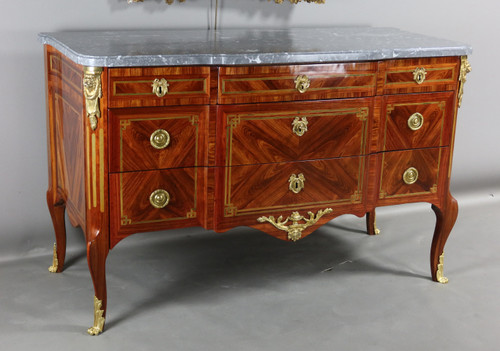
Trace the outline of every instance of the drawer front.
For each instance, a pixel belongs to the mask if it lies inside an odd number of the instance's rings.
[[[168,227],[179,227],[199,224],[197,218],[197,194],[198,172],[201,172],[196,168],[177,169],[160,171],[130,172],[110,175],[111,187],[110,186],[111,224],[113,228],[112,233],[121,234],[156,230]]]
[[[380,181],[379,200],[390,200],[401,199],[405,202],[411,200],[409,198],[413,197],[422,200],[436,197],[439,190],[442,179],[445,174],[448,154],[448,148],[434,148],[430,149],[403,151],[386,152],[381,155],[381,172]]]
[[[375,94],[377,67],[376,62],[363,62],[357,63],[320,64],[314,65],[266,66],[220,67],[219,89],[219,102],[223,104],[269,102],[320,99],[342,98],[372,96]]]
[[[203,161],[202,154],[203,147],[202,143],[208,112],[208,107],[189,106],[191,107],[174,107],[166,109],[151,108],[133,109],[110,109],[110,133],[111,145],[110,168],[112,172],[132,171],[181,167],[189,167],[202,165]]]
[[[385,125],[383,143],[381,150],[402,150],[412,148],[419,148],[445,146],[450,144],[452,122],[454,110],[454,92],[448,92],[446,93],[425,94],[409,96],[396,95],[385,98],[385,103],[383,110],[382,118],[385,118],[384,125]]]
[[[365,166],[365,157],[352,157],[335,159],[274,164],[238,166],[219,168],[218,183],[223,185],[218,193],[224,200],[216,202],[225,206],[218,209],[220,216],[226,218],[249,215],[255,215],[294,208],[308,209],[308,208],[337,206],[344,204],[353,204],[362,202],[363,175]]]
[[[372,98],[363,99],[309,103],[302,102],[283,104],[237,105],[223,107],[219,109],[219,129],[218,142],[222,147],[218,155],[218,165],[228,166],[261,163],[286,162],[300,160],[322,159],[345,156],[356,156],[365,154],[365,149],[368,127],[372,112]]]
[[[460,71],[460,57],[441,57],[439,58],[430,58],[410,59],[390,60],[381,62],[381,68],[382,76],[380,81],[381,87],[379,94],[396,94],[403,93],[424,92],[447,91],[456,89],[458,78]]]
[[[131,107],[206,104],[209,102],[210,84],[209,78],[210,74],[210,67],[144,67],[142,68],[111,68],[109,71],[109,84],[110,90],[108,106],[112,108],[121,107]]]

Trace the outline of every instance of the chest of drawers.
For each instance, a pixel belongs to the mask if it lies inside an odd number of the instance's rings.
[[[337,216],[348,213],[366,217],[368,234],[376,234],[375,207],[413,202],[429,202],[438,217],[430,257],[432,279],[443,283],[443,248],[457,216],[457,201],[448,193],[457,108],[460,104],[466,76],[470,68],[466,58],[471,49],[461,44],[414,35],[390,29],[358,28],[331,28],[317,30],[249,31],[221,31],[204,34],[200,31],[160,32],[53,33],[40,35],[45,47],[49,173],[47,200],[56,235],[52,272],[61,272],[64,264],[66,240],[64,217],[66,209],[71,223],[82,228],[87,242],[87,257],[94,286],[94,324],[88,331],[94,335],[103,331],[106,309],[105,263],[108,252],[120,241],[133,233],[199,226],[220,232],[239,226],[251,226],[283,240],[297,241]]]

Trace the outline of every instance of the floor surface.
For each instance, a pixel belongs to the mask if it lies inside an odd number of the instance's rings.
[[[364,233],[365,218],[342,216],[324,226],[308,237],[295,243],[283,242],[250,228],[238,228],[223,234],[194,229],[134,235],[120,243],[111,251],[107,261],[108,313],[105,333],[95,337],[88,336],[85,331],[93,322],[93,290],[87,266],[83,238],[69,238],[72,249],[68,251],[66,270],[61,274],[50,274],[47,269],[51,262],[51,254],[46,254],[0,263],[0,344],[9,346],[8,350],[183,350],[223,351],[270,350],[275,351],[370,350],[498,350],[500,346],[500,234],[500,197],[492,194],[479,199],[461,199],[458,221],[446,245],[444,271],[450,282],[445,285],[431,282],[428,260],[435,217],[427,204],[409,205],[379,209],[377,220],[382,235],[369,236]]]

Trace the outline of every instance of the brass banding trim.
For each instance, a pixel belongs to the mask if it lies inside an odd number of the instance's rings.
[[[267,77],[245,78],[222,78],[222,95],[235,94],[249,94],[272,93],[292,93],[297,91],[297,89],[277,89],[255,90],[242,90],[226,91],[226,82],[264,81],[286,80],[295,79],[293,76],[287,76],[283,77]],[[375,83],[367,85],[349,85],[339,86],[335,85],[324,87],[307,88],[309,92],[315,91],[334,90],[341,90],[365,88],[374,88]],[[364,74],[335,74],[329,75],[313,76],[314,79],[350,78],[367,77],[371,77],[374,83],[375,82],[376,74],[372,73],[368,73]]]
[[[131,96],[150,95],[152,94],[151,90],[143,92],[127,92],[121,93],[117,92],[117,86],[121,84],[135,84],[140,83],[151,84],[151,80],[133,80],[129,81],[113,81],[113,96]],[[174,91],[176,92],[169,91],[167,95],[188,94],[201,94],[207,92],[207,78],[198,78],[196,79],[170,79],[166,82],[168,82],[169,86],[173,83],[180,82],[203,82],[203,90],[195,91]]]

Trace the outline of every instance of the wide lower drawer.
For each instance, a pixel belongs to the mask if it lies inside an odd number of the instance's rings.
[[[398,200],[407,201],[426,201],[436,197],[442,186],[448,167],[449,148],[431,148],[414,150],[386,152],[379,155],[381,166],[379,195],[378,196],[379,202],[385,201],[394,202],[398,202]]]
[[[131,107],[154,106],[206,104],[209,102],[210,88],[210,67],[194,66],[192,67],[155,67],[113,68],[109,69],[109,82],[110,92],[108,106],[112,108],[121,107]]]
[[[221,67],[219,78],[219,103],[223,104],[269,102],[358,97],[375,95],[377,68],[377,62],[361,62],[357,63],[347,63],[279,66],[245,66]]]
[[[381,61],[380,66],[380,71],[384,73],[379,82],[378,94],[391,94],[444,91],[455,90],[460,72],[460,57],[435,57],[433,58],[426,58],[404,59]]]
[[[217,192],[219,208],[217,209],[220,219],[250,215],[256,216],[282,210],[289,210],[293,208],[307,209],[322,206],[330,207],[345,204],[361,203],[363,199],[363,184],[365,164],[365,157],[348,157],[335,159],[297,162],[226,167],[218,167],[217,182],[220,186]]]
[[[381,110],[386,113],[382,113],[382,125],[384,129],[384,136],[380,150],[384,151],[389,150],[401,150],[413,148],[420,148],[446,146],[450,143],[454,109],[455,96],[454,92],[447,92],[443,93],[421,94],[408,96],[406,95],[394,95],[384,98],[384,104]]]
[[[305,102],[297,102],[282,104],[266,104],[224,106],[219,108],[218,129],[218,144],[220,148],[217,157],[217,164],[221,166],[228,166],[263,163],[287,162],[338,157],[364,155],[373,108],[373,99],[367,98],[337,101]]]
[[[110,166],[111,172],[133,171],[198,166],[202,165],[205,135],[207,132],[205,128],[208,117],[208,107],[202,106],[188,106],[184,107],[125,109],[110,109],[109,115],[110,135]]]
[[[110,174],[111,232],[119,236],[128,233],[157,230],[165,228],[174,228],[199,225],[197,204],[198,206],[197,191],[199,174],[200,170],[196,168],[183,168],[159,171],[131,172]]]

